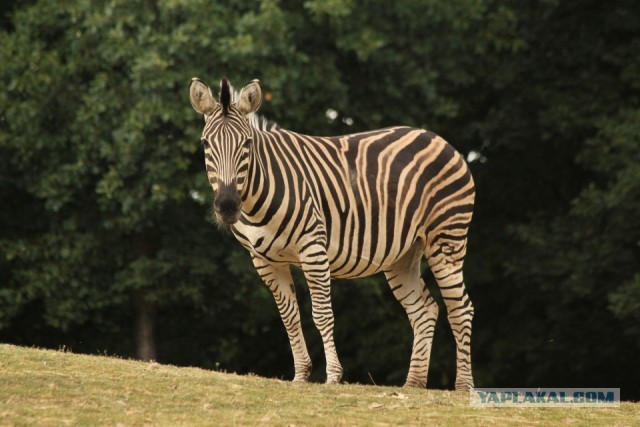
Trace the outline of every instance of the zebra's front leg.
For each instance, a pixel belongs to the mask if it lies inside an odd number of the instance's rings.
[[[326,254],[320,255],[316,254],[302,263],[302,267],[307,281],[311,296],[313,320],[322,338],[323,342],[326,361],[327,384],[336,384],[340,382],[343,373],[343,369],[338,358],[334,341],[334,318],[331,299],[331,284],[329,264]]]
[[[293,281],[289,265],[274,265],[268,264],[258,258],[254,258],[253,262],[258,272],[273,295],[288,335],[289,340],[292,351],[294,362],[295,375],[293,381],[296,382],[307,382],[312,369],[312,363],[309,356],[300,321],[300,315]]]

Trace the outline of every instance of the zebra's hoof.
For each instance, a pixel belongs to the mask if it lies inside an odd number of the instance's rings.
[[[424,383],[417,381],[407,381],[403,386],[403,387],[410,388],[426,388],[426,383]]]
[[[327,378],[326,383],[329,384],[339,384],[341,380],[343,373],[343,369],[341,365],[337,364],[333,365],[328,366],[327,371]]]
[[[474,386],[473,381],[462,381],[458,382],[457,380],[455,387],[455,391],[469,391],[474,389]]]

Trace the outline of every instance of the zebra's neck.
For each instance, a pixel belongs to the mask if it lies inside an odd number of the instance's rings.
[[[252,126],[252,135],[253,143],[250,150],[249,170],[246,184],[243,189],[241,196],[243,204],[243,210],[246,214],[252,211],[262,188],[267,185],[268,175],[265,164],[266,154],[266,150],[268,146],[268,139],[267,132]],[[255,116],[265,120],[261,116]]]

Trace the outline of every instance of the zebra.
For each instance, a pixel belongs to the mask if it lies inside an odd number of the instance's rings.
[[[256,270],[273,295],[287,333],[294,360],[294,382],[308,382],[312,367],[301,326],[299,310],[290,265],[302,269],[310,292],[313,320],[322,338],[326,361],[326,383],[339,383],[343,373],[334,342],[334,318],[330,293],[331,278],[357,278],[383,272],[394,295],[406,311],[414,334],[412,352],[405,387],[426,387],[432,342],[439,308],[421,277],[421,259],[426,259],[439,287],[456,344],[456,390],[473,389],[470,343],[474,310],[463,281],[463,263],[467,247],[467,235],[473,211],[475,192],[474,182],[464,158],[442,138],[426,130],[408,127],[393,127],[341,136],[327,137],[308,136],[256,121],[255,114],[262,102],[262,89],[259,80],[252,81],[235,94],[227,80],[221,79],[219,101],[215,99],[210,88],[197,77],[190,82],[190,103],[205,120],[202,138],[207,175],[215,195],[213,205],[217,222],[229,227],[234,236],[249,253]]]

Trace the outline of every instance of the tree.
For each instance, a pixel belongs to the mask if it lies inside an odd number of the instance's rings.
[[[479,215],[491,215],[494,225],[485,230],[504,247],[497,247],[492,269],[499,278],[490,296],[496,300],[479,303],[496,307],[485,322],[498,325],[494,333],[505,338],[489,345],[493,348],[480,354],[492,355],[493,377],[506,385],[561,383],[576,385],[616,384],[622,388],[623,397],[638,396],[637,378],[630,369],[639,346],[628,317],[639,296],[632,293],[637,272],[637,187],[633,184],[639,159],[631,147],[637,146],[638,62],[622,52],[632,52],[640,39],[636,19],[640,12],[635,4],[621,1],[607,4],[587,1],[570,3],[548,2],[518,6],[519,27],[526,44],[520,55],[502,62],[503,80],[491,75],[490,79],[501,82],[501,89],[493,91],[494,105],[479,128],[488,145],[484,152],[489,161],[478,177],[478,186],[488,191]]]
[[[120,319],[101,318],[114,308],[133,304],[136,313],[137,355],[144,359],[156,359],[155,314],[159,308],[179,302],[203,305],[202,295],[206,282],[229,280],[222,261],[226,255],[223,246],[211,245],[201,232],[206,229],[214,239],[225,242],[229,237],[216,233],[207,220],[204,205],[210,192],[202,173],[195,126],[188,135],[183,124],[193,117],[181,89],[195,71],[184,68],[202,47],[185,43],[203,28],[207,28],[205,39],[214,39],[221,28],[184,21],[202,5],[193,3],[184,9],[150,2],[135,5],[125,2],[112,2],[96,8],[93,2],[79,1],[67,9],[42,1],[18,10],[13,17],[14,30],[2,34],[2,75],[8,89],[2,96],[3,193],[7,195],[11,208],[4,216],[7,226],[0,243],[3,255],[2,325],[6,327],[14,316],[35,309],[43,309],[42,319],[48,327],[63,331],[92,320],[107,329],[122,327]],[[40,313],[31,312],[28,321],[39,322]],[[35,220],[22,225],[20,218]]]

